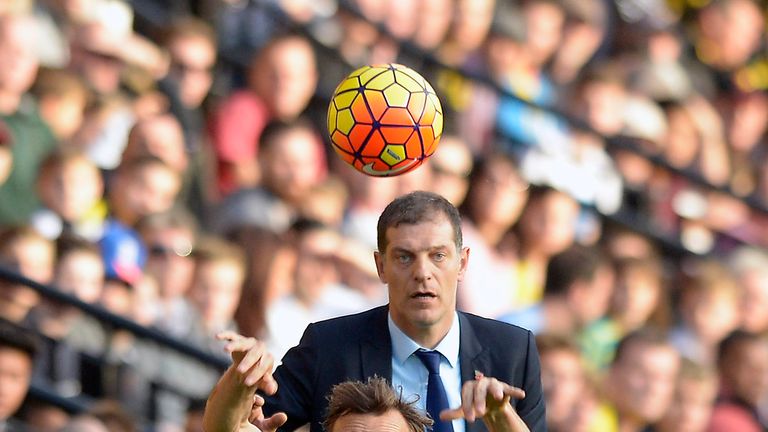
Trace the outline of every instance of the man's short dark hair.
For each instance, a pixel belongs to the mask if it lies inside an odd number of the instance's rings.
[[[325,431],[331,431],[335,423],[342,417],[349,414],[366,414],[381,415],[393,410],[399,412],[404,418],[410,432],[422,432],[434,422],[415,406],[415,401],[407,402],[399,395],[395,391],[385,379],[380,377],[370,377],[367,382],[355,381],[348,381],[335,385],[328,396],[328,410],[324,424]]]
[[[392,201],[384,210],[378,219],[377,230],[377,245],[380,253],[385,253],[387,245],[386,231],[391,227],[397,227],[402,224],[414,225],[422,222],[435,220],[443,214],[450,222],[454,232],[454,239],[457,249],[461,249],[463,241],[461,227],[461,220],[458,210],[445,198],[435,193],[423,191],[416,191],[401,196]]]

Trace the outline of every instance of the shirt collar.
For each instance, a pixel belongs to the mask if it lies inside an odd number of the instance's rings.
[[[404,364],[407,359],[416,351],[420,349],[429,350],[431,349],[422,347],[399,329],[392,319],[391,313],[388,313],[388,325],[392,346],[392,350],[393,356],[400,364]],[[458,315],[455,311],[451,327],[446,335],[434,349],[442,354],[447,360],[451,366],[455,368],[458,363],[460,336],[460,329]]]

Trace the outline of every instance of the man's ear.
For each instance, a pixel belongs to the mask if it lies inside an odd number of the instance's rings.
[[[468,265],[470,250],[468,247],[463,247],[459,254],[460,262],[460,266],[458,278],[458,281],[462,281],[466,271]]]
[[[384,257],[379,251],[374,251],[374,259],[376,264],[377,272],[380,281],[385,284],[387,283],[384,274]]]

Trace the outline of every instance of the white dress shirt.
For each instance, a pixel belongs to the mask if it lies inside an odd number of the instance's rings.
[[[420,349],[431,350],[421,346],[409,337],[396,326],[390,315],[388,315],[388,324],[392,346],[392,384],[395,390],[408,402],[418,399],[415,406],[426,412],[426,400],[428,380],[428,371],[419,358],[412,354]],[[448,333],[433,350],[442,353],[440,364],[440,375],[444,385],[451,409],[461,405],[461,373],[459,361],[460,330],[458,315],[455,311],[452,325]],[[465,432],[465,427],[464,421],[460,419],[452,421],[454,432]]]

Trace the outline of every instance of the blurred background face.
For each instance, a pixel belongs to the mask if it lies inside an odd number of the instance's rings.
[[[617,282],[612,303],[612,310],[615,317],[628,329],[633,329],[641,326],[648,321],[660,302],[660,295],[661,287],[658,282],[653,278],[632,272],[617,277]]]
[[[135,125],[129,136],[129,140],[122,156],[122,161],[128,161],[143,156],[154,156],[160,159],[176,171],[182,173],[187,169],[188,159],[185,147],[183,132],[181,126],[176,118],[171,115],[161,115],[141,120]]]
[[[671,347],[638,343],[630,346],[619,361],[611,367],[610,376],[614,386],[614,402],[620,413],[627,413],[648,423],[652,423],[660,419],[664,414],[672,401],[679,364],[678,354]]]
[[[30,19],[7,17],[2,17],[0,21],[0,91],[17,95],[21,95],[29,89],[34,81],[37,71],[38,63],[33,50],[35,35],[34,25]]]
[[[260,56],[255,66],[252,79],[255,90],[267,105],[274,117],[281,119],[291,119],[297,117],[305,108],[315,90],[317,83],[317,74],[314,54],[309,43],[300,38],[290,38],[282,41],[268,48],[267,52]]]
[[[559,45],[562,37],[562,32],[565,19],[565,15],[563,9],[553,2],[532,1],[524,7],[523,11],[526,27],[526,31],[527,39],[526,44],[530,52],[531,59],[535,65],[542,66],[550,59]]]
[[[461,46],[464,50],[469,51],[477,50],[485,39],[491,24],[495,4],[495,0],[458,0],[453,17],[453,26],[451,32],[451,40]]]
[[[724,366],[721,370],[721,376],[733,394],[752,406],[757,406],[764,397],[768,391],[768,344],[763,340],[755,342],[741,342],[738,346],[733,348],[729,359],[724,362]]]
[[[135,171],[131,178],[126,179],[124,193],[121,195],[126,207],[137,220],[144,216],[165,211],[171,208],[181,187],[181,182],[178,174],[166,166],[152,164]],[[132,220],[131,224],[136,222]]]
[[[577,353],[563,349],[549,352],[541,356],[541,379],[547,407],[547,423],[562,427],[576,406],[584,390],[584,373],[580,357]]]
[[[520,176],[516,168],[505,161],[499,160],[489,160],[483,172],[478,174],[479,178],[475,182],[476,186],[469,198],[471,205],[473,218],[476,223],[486,222],[496,225],[501,225],[511,226],[521,214],[527,198],[527,184]]]
[[[573,243],[575,232],[575,225],[579,210],[579,204],[569,196],[563,193],[555,191],[550,191],[527,207],[521,219],[524,241],[535,250],[539,250],[548,255],[553,255],[563,251]]]
[[[193,298],[201,313],[205,322],[210,326],[223,326],[228,324],[233,318],[239,302],[244,278],[244,270],[234,262],[222,260],[198,263],[196,273]]]
[[[340,238],[335,232],[328,230],[314,230],[304,234],[298,243],[294,281],[297,297],[307,304],[311,304],[319,298],[325,288],[338,281],[339,275],[334,263],[334,255],[339,245]]]
[[[425,50],[433,50],[444,40],[448,31],[451,21],[454,9],[454,4],[452,0],[420,0],[417,13],[414,14],[418,21],[413,40],[417,46]]]
[[[411,38],[414,34],[419,23],[419,7],[422,0],[402,0],[395,2],[388,2],[387,11],[385,21],[385,26],[392,36],[399,40],[406,40]]]
[[[216,59],[216,48],[205,37],[184,36],[176,38],[170,42],[168,49],[171,59],[171,73],[178,83],[181,101],[186,107],[195,108],[200,106],[208,93],[213,82],[213,69]]]
[[[437,150],[430,158],[423,169],[428,169],[432,171],[431,191],[443,196],[456,207],[460,206],[464,200],[469,186],[468,180],[473,164],[471,152],[464,142],[453,136],[444,136],[441,140]]]
[[[83,216],[92,210],[94,206],[102,196],[103,190],[101,175],[92,163],[83,158],[68,161],[48,175],[42,186],[41,195],[44,202],[49,208],[59,214],[65,221],[72,222],[81,220]]]
[[[752,270],[741,277],[742,295],[739,308],[742,328],[750,332],[759,333],[768,330],[768,272],[763,270]]]
[[[60,258],[57,264],[56,276],[54,281],[58,288],[66,292],[73,294],[83,301],[89,303],[94,303],[99,300],[103,286],[104,280],[104,267],[102,259],[99,255],[85,251],[74,251]]]
[[[317,153],[317,138],[311,130],[295,128],[275,137],[276,142],[272,143],[269,148],[260,155],[260,159],[265,184],[278,196],[290,202],[298,203],[318,180],[320,176],[319,171],[319,164],[316,157]]]
[[[192,231],[183,227],[165,227],[152,230],[144,235],[149,253],[146,269],[147,273],[155,277],[158,283],[161,296],[165,299],[174,299],[184,295],[188,292],[192,284],[195,265],[194,259],[190,255],[193,250],[194,235]]]
[[[27,355],[21,351],[12,348],[4,347],[0,347],[0,420],[4,420],[8,418],[20,407],[26,395],[32,373],[32,362]]]
[[[659,432],[675,432],[679,431],[694,432],[703,432],[707,429],[715,400],[717,389],[715,379],[707,380],[681,379],[677,385],[676,394],[672,404],[658,426]]]

